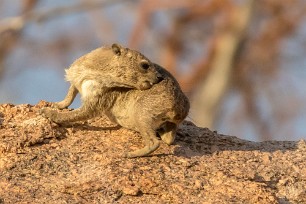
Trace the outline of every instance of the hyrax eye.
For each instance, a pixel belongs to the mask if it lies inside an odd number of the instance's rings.
[[[150,65],[148,62],[144,61],[140,63],[141,68],[145,70],[149,69]]]

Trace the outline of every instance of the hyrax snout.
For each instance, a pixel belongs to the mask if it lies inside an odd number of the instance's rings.
[[[143,139],[144,147],[138,150],[123,154],[127,157],[138,157],[147,155],[156,150],[159,146],[159,140],[157,134],[166,143],[170,145],[174,141],[177,128],[187,115],[189,110],[189,101],[182,91],[178,83],[172,75],[160,66],[152,62],[139,52],[121,46],[114,43],[111,47],[105,47],[99,48],[77,59],[66,71],[66,78],[71,84],[67,95],[63,101],[54,103],[54,107],[60,109],[67,108],[73,101],[77,93],[81,93],[82,107],[68,112],[62,112],[57,110],[45,108],[40,111],[42,115],[57,123],[71,122],[88,119],[103,114],[107,115],[112,121],[126,128],[134,130],[140,133]]]

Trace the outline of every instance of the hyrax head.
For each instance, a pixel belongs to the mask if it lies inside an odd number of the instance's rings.
[[[145,90],[151,88],[155,84],[161,81],[162,77],[157,71],[152,62],[139,52],[123,47],[117,44],[113,44],[111,48],[114,55],[113,62],[117,65],[115,74],[116,76],[116,81],[119,86],[131,88],[135,88],[141,90]]]

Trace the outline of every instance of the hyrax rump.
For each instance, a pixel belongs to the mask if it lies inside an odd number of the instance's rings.
[[[48,108],[43,108],[40,113],[45,117],[57,123],[63,123],[89,119],[102,114],[106,114],[110,120],[126,128],[137,131],[141,134],[145,146],[141,149],[134,151],[125,153],[125,156],[130,158],[144,156],[149,154],[156,150],[159,146],[159,140],[157,136],[158,134],[164,142],[169,145],[173,143],[178,125],[182,122],[187,115],[189,110],[189,101],[182,91],[178,83],[170,73],[160,66],[152,62],[139,52],[123,47],[114,43],[111,47],[105,47],[99,48],[81,57],[72,64],[66,71],[66,78],[71,84],[67,95],[64,100],[53,104],[53,106],[59,109],[67,108],[73,101],[78,92],[81,94],[82,106],[74,110],[63,112]]]

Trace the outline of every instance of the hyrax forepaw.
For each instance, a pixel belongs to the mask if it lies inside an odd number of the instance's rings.
[[[141,157],[138,155],[136,155],[131,152],[124,152],[121,156],[124,158],[132,158]]]
[[[121,156],[124,158],[130,158],[129,153],[128,152],[124,152]]]
[[[52,108],[60,109],[60,106],[59,108],[58,103],[56,103],[52,102],[51,107]]]
[[[57,112],[56,110],[53,110],[49,108],[43,108],[39,110],[39,114],[46,118],[51,119],[49,120],[54,120],[55,117]]]
[[[53,102],[51,105],[52,108],[59,109],[61,110],[67,108],[68,106],[68,105],[62,102]]]

